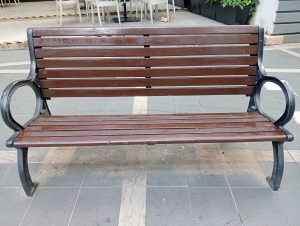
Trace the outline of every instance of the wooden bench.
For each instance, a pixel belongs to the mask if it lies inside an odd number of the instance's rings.
[[[262,28],[254,26],[219,26],[217,27],[168,28],[37,28],[28,30],[28,38],[31,61],[31,70],[26,80],[12,82],[4,91],[1,101],[1,114],[7,126],[16,132],[8,139],[7,146],[17,148],[19,175],[26,194],[31,197],[38,185],[31,180],[28,168],[27,154],[29,147],[93,146],[104,145],[163,144],[180,143],[250,142],[267,141],[273,142],[274,164],[272,176],[267,178],[272,190],[279,190],[284,167],[283,150],[283,142],[293,140],[293,135],[282,127],[292,118],[295,108],[294,97],[288,86],[276,78],[267,76],[262,66],[264,33]],[[240,113],[179,114],[131,115],[101,115],[61,116],[51,115],[47,102],[51,98],[84,97],[165,96],[171,95],[245,95],[249,97],[249,108]],[[24,125],[20,125],[13,117],[10,110],[10,101],[14,92],[21,86],[30,86],[35,93],[37,102],[34,118]],[[276,83],[283,91],[286,101],[285,111],[277,121],[262,112],[260,98],[261,89],[266,82]]]

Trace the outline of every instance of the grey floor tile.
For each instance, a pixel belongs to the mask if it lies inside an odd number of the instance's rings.
[[[192,209],[194,225],[197,226],[224,226],[222,225],[233,226],[242,225],[235,206],[234,201],[230,192],[229,188],[189,188],[190,193],[191,205]]]
[[[41,187],[79,187],[81,184],[82,180],[84,176],[85,168],[88,166],[85,164],[62,164],[55,163],[51,164],[42,164],[38,171],[38,173],[36,177],[40,184],[38,185]]]
[[[147,173],[147,186],[186,186],[187,184],[187,176],[182,173],[175,170],[176,169],[170,170],[164,170],[158,169],[156,170],[151,170],[151,171]]]
[[[286,214],[287,215],[292,226],[298,226],[300,221],[299,209],[300,205],[300,196],[299,189],[297,188],[292,188],[290,189],[281,189],[277,192],[275,194],[279,199],[279,201],[283,208]]]
[[[255,225],[256,226],[286,226],[290,225],[287,217],[278,199],[274,193],[270,189],[262,188],[233,188],[232,190],[234,195],[241,218],[244,225],[251,226]]]
[[[146,225],[149,226],[191,226],[193,225],[191,212],[190,201],[187,188],[175,188],[170,187],[166,188],[167,187],[161,188],[163,187],[157,188],[147,188],[147,204],[146,211],[147,209],[146,220]]]
[[[41,225],[45,226],[49,225],[54,226],[62,226],[67,225],[71,215],[75,202],[78,192],[79,188],[44,188],[39,190],[34,194],[34,198],[30,207],[21,225],[24,226],[26,225],[31,226],[37,226]]]
[[[78,226],[89,225],[117,226],[118,222],[120,207],[122,188],[82,188],[76,206],[70,225]]]
[[[195,175],[189,175],[188,178],[188,186],[191,187],[228,187],[228,184],[226,180],[225,175],[211,174],[199,174]]]
[[[294,56],[279,50],[270,50],[264,52],[264,66],[267,68],[300,68],[299,59],[298,57]]]
[[[7,172],[0,182],[0,187],[22,187],[19,177],[17,164],[13,164],[8,170]],[[29,164],[29,168],[32,179],[32,180],[36,181],[38,179],[37,177],[37,173],[39,169],[40,165],[41,164]]]
[[[11,164],[7,163],[0,163],[0,183],[1,185],[1,180],[2,180],[4,176],[7,172],[11,166]]]
[[[113,187],[118,186],[116,187],[121,187],[123,182],[122,171],[123,168],[124,170],[124,167],[113,164],[106,163],[108,164],[90,164],[88,165],[86,173],[83,184],[83,187]]]
[[[23,189],[19,188],[0,188],[0,198],[1,202],[0,207],[0,224],[4,226],[12,226],[19,225],[31,201],[31,198],[26,197],[25,193],[24,193]]]

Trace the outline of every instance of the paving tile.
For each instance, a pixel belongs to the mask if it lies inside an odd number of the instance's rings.
[[[86,174],[83,183],[83,187],[113,187],[118,186],[116,187],[121,187],[123,182],[122,171],[125,167],[120,166],[118,165],[112,164],[106,163],[108,164],[89,164],[87,168]]]
[[[146,220],[146,225],[149,226],[183,226],[181,225],[189,226],[193,225],[191,212],[190,201],[187,188],[163,187],[147,188],[147,204],[146,211],[147,209]]]
[[[147,186],[187,186],[187,177],[180,172],[174,169],[167,170],[163,169],[157,169],[155,170],[151,170],[151,171],[147,173]]]
[[[86,164],[50,164],[30,163],[29,168],[32,180],[39,182],[39,187],[79,187],[81,183],[85,170]],[[13,164],[13,166],[9,170],[0,183],[0,187],[20,187],[21,185],[19,177],[18,172],[17,164]]]
[[[212,226],[210,225],[219,226],[224,225],[233,226],[242,225],[240,220],[231,194],[229,188],[189,188],[191,203],[194,225],[197,226]]]
[[[78,192],[79,188],[44,188],[36,191],[31,205],[21,225],[35,226],[41,225],[45,226],[50,225],[67,225],[71,215],[75,202]]]
[[[0,182],[0,187],[20,187],[22,186],[20,181],[19,176],[17,164],[14,163],[8,170],[7,172]],[[41,164],[29,164],[29,170],[33,181],[35,181],[39,178],[37,178],[37,173],[39,169],[40,165]]]
[[[120,208],[122,188],[82,188],[76,206],[70,225],[79,226],[85,225],[118,226],[118,221]]]
[[[0,163],[0,183],[1,185],[1,180],[2,180],[4,176],[7,172],[11,166],[11,164],[7,163]]]
[[[283,188],[274,194],[278,197],[280,204],[283,208],[286,214],[287,215],[292,226],[298,226],[300,221],[299,209],[300,203],[300,199],[299,188],[295,188],[285,189]]]
[[[254,156],[252,150],[234,150],[230,151],[225,151],[224,158],[228,165],[229,169],[226,174],[230,187],[267,187],[268,185],[265,179],[265,175],[263,170],[258,162]]]
[[[270,50],[268,51],[264,51],[264,66],[267,68],[282,68],[286,69],[293,68],[300,68],[299,62],[299,58],[295,56],[291,55],[280,50]]]
[[[52,164],[42,164],[38,171],[36,177],[40,187],[78,187],[82,184],[81,183],[84,176],[85,168],[87,167],[86,164],[60,164],[54,163]]]
[[[6,226],[10,226],[19,225],[31,201],[31,198],[28,198],[25,194],[22,188],[0,188],[0,198],[1,202],[0,209],[0,219],[1,225]]]
[[[228,187],[228,183],[227,183],[225,175],[209,174],[199,174],[195,175],[189,175],[188,178],[188,186],[191,187]]]
[[[233,188],[232,190],[234,195],[241,218],[244,225],[248,226],[281,226],[285,225],[286,226],[290,225],[287,217],[274,191],[273,193],[270,189],[264,188]]]

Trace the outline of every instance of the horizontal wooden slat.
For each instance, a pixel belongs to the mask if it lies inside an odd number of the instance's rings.
[[[218,46],[212,47],[182,47],[160,48],[92,48],[60,48],[39,48],[35,50],[35,55],[37,58],[52,57],[56,58],[59,57],[124,57],[159,56],[177,56],[200,55],[222,55],[245,54],[258,54],[258,45],[252,45],[250,46]]]
[[[70,35],[74,36],[97,35],[121,35],[125,34],[132,35],[161,35],[184,34],[222,34],[247,33],[245,34],[252,33],[258,33],[258,26],[211,26],[209,27],[181,27],[173,28],[171,27],[167,29],[165,28],[33,28],[33,36],[66,36]]]
[[[255,76],[237,76],[233,77],[218,77],[210,78],[206,77],[198,78],[145,78],[123,79],[105,79],[97,80],[93,79],[67,80],[66,79],[62,80],[57,79],[53,80],[54,79],[41,80],[40,83],[41,88],[57,88],[92,87],[129,87],[152,86],[206,86],[229,85],[254,85],[256,78]]]
[[[177,68],[143,69],[114,69],[108,70],[102,69],[98,70],[96,69],[92,70],[88,69],[62,69],[49,69],[51,70],[43,69],[39,69],[38,74],[39,78],[76,78],[99,77],[158,77],[181,76],[197,76],[220,75],[256,75],[256,66],[234,66],[230,67],[220,67],[198,68]]]
[[[96,90],[94,89],[86,90],[58,89],[60,90],[50,89],[42,89],[42,94],[44,98],[53,97],[106,97],[129,96],[159,96],[180,95],[178,96],[185,95],[239,95],[243,94],[248,95],[252,94],[254,92],[254,88],[251,86],[243,87],[217,88],[162,88],[140,89],[142,88],[136,89],[118,89]]]
[[[230,122],[228,123],[224,122],[206,123],[184,124],[169,124],[171,123],[163,124],[152,124],[146,126],[142,124],[136,125],[127,124],[123,125],[99,125],[77,126],[79,125],[74,126],[70,125],[66,126],[58,125],[49,125],[31,126],[26,128],[26,131],[79,131],[77,130],[84,131],[89,131],[112,130],[133,130],[156,129],[179,129],[210,128],[231,128],[250,127],[252,128],[261,126],[266,127],[274,126],[268,122],[263,122]]]
[[[264,118],[260,119],[254,118],[245,119],[241,118],[233,119],[213,119],[202,118],[198,119],[177,119],[169,120],[165,119],[155,120],[141,120],[131,121],[133,120],[127,121],[93,121],[70,121],[66,122],[62,121],[55,121],[41,122],[37,121],[31,123],[31,126],[56,125],[70,126],[75,125],[81,126],[92,125],[117,125],[121,127],[123,125],[145,125],[166,124],[170,123],[175,124],[193,124],[210,123],[227,122],[225,123],[246,122],[264,122],[268,121]]]
[[[34,47],[49,47],[64,46],[62,47],[71,46],[140,46],[149,45],[153,46],[170,45],[196,45],[219,44],[254,44],[258,43],[258,38],[256,34],[240,34],[238,35],[198,35],[200,36],[193,35],[179,36],[175,37],[171,36],[163,36],[157,37],[147,36],[127,37],[129,36],[121,37],[99,37],[95,38],[89,37],[82,37],[76,38],[72,37],[64,38],[34,38]]]
[[[111,136],[107,137],[103,136],[67,137],[41,137],[29,138],[17,137],[14,143],[14,147],[35,147],[70,146],[88,146],[107,145],[136,144],[156,144],[179,143],[205,143],[228,142],[240,142],[263,141],[285,141],[286,137],[281,131],[277,131],[275,132],[251,132],[245,133],[241,132],[235,133],[230,132],[226,133],[214,133],[212,137],[212,133],[194,134],[176,134],[176,137],[172,134],[168,135],[135,135]]]
[[[274,126],[272,127],[257,127],[253,128],[253,127],[224,128],[220,128],[188,129],[155,129],[133,130],[110,130],[88,131],[57,131],[37,131],[39,132],[32,131],[28,131],[30,132],[25,131],[21,133],[20,137],[69,137],[76,136],[74,137],[95,136],[108,136],[129,135],[127,134],[136,135],[164,135],[169,134],[167,135],[174,134],[195,134],[212,133],[212,137],[214,133],[225,133],[232,132],[236,133],[245,132],[273,132],[279,130]]]
[[[265,117],[260,114],[256,112],[232,112],[228,113],[221,113],[207,114],[203,113],[199,114],[200,113],[178,114],[155,114],[147,115],[149,114],[121,115],[100,115],[102,116],[94,115],[77,115],[59,116],[53,115],[55,116],[50,116],[44,115],[35,120],[35,122],[61,121],[67,122],[68,121],[99,121],[112,120],[116,121],[133,120],[133,121],[140,120],[140,121],[152,119],[152,120],[161,119],[166,119],[170,120],[177,119],[197,119],[201,118],[214,119],[228,119],[251,118],[264,119],[268,121]]]
[[[221,65],[255,65],[257,62],[257,57],[253,56],[247,56],[243,57],[215,57],[183,58],[177,58],[147,59],[84,59],[62,60],[54,59],[41,59],[37,60],[37,68],[61,68],[78,67],[76,68],[85,67],[156,67],[179,66],[203,66],[214,65],[212,66]]]

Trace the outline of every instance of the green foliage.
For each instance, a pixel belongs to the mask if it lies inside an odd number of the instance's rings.
[[[230,7],[234,8],[241,7],[239,8],[243,9],[243,7],[247,6],[251,6],[251,9],[253,5],[255,7],[257,2],[259,1],[257,0],[207,0],[208,3],[219,2],[224,7]]]

